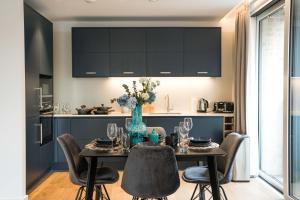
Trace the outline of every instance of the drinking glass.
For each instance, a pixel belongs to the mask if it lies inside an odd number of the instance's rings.
[[[113,150],[113,142],[114,140],[117,136],[117,125],[114,123],[108,123],[107,128],[107,136],[112,142],[112,152]]]
[[[122,135],[124,134],[123,127],[118,127],[117,130],[117,142],[120,146],[122,143]]]
[[[128,132],[128,129],[132,122],[132,118],[126,118],[125,121],[125,127]]]
[[[179,123],[179,127],[180,139],[181,137],[180,142],[180,152],[185,153],[187,152],[188,148],[188,135],[189,133],[185,126],[184,122],[181,122]]]
[[[178,140],[177,143],[180,144],[180,137],[179,126],[175,126],[174,129],[173,133],[174,131],[175,135],[176,133],[177,135]]]
[[[65,104],[63,104],[62,109],[63,114],[67,114],[71,113],[71,106],[67,103]]]
[[[190,131],[192,129],[193,125],[193,123],[192,118],[184,118],[184,125],[187,131]]]
[[[129,152],[129,135],[127,133],[123,133],[121,136],[121,142],[123,147],[123,151],[128,152]]]

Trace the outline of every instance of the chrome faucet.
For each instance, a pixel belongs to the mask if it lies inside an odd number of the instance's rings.
[[[167,112],[170,112],[172,109],[173,111],[173,109],[170,104],[170,97],[168,93],[165,97],[166,103],[166,108]]]

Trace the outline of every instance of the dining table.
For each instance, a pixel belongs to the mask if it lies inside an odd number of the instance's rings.
[[[188,150],[187,152],[181,152],[177,150],[175,152],[177,162],[184,161],[193,161],[197,162],[201,160],[206,157],[207,158],[207,162],[209,173],[211,187],[211,191],[213,200],[220,200],[219,180],[217,174],[217,165],[216,158],[219,156],[224,156],[227,154],[220,148],[215,148],[208,151],[192,151]],[[86,191],[86,200],[92,200],[94,188],[95,177],[97,166],[98,160],[104,163],[107,161],[111,162],[116,161],[125,161],[130,153],[122,150],[122,149],[112,152],[108,151],[106,152],[94,150],[87,148],[81,150],[79,155],[86,158],[88,162],[87,186]]]

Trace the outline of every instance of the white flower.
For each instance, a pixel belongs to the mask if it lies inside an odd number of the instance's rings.
[[[158,79],[156,82],[157,87],[158,86],[160,85],[160,81]]]
[[[147,100],[149,99],[149,94],[147,93],[142,93],[141,95],[142,99],[146,101]]]
[[[146,78],[141,78],[138,80],[140,81],[138,82],[142,84],[147,82],[149,80]]]

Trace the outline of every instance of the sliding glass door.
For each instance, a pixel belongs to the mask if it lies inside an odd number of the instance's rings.
[[[289,112],[290,116],[289,133],[290,133],[289,138],[289,188],[290,196],[296,199],[300,200],[300,0],[293,0],[292,3],[291,35],[290,50],[290,97]]]
[[[271,8],[259,16],[257,21],[258,39],[258,69],[259,91],[259,137],[260,159],[260,176],[280,190],[282,190],[283,178],[283,109],[284,69],[284,9],[282,5],[278,5]]]

